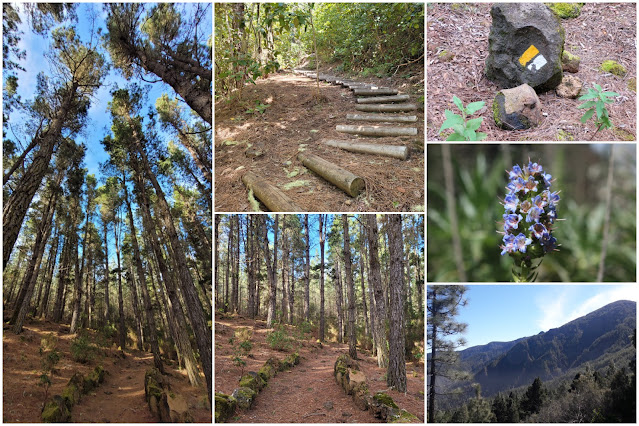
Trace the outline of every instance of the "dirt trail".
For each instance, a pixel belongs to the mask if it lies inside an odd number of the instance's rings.
[[[347,350],[347,345],[326,345],[321,349],[317,349],[301,359],[300,364],[289,371],[280,373],[268,382],[268,386],[259,393],[251,410],[241,413],[237,418],[237,422],[242,423],[344,423],[377,423],[381,421],[375,418],[370,411],[362,411],[354,405],[351,395],[346,394],[337,384],[333,376],[333,368],[336,358]]]
[[[352,398],[339,387],[333,375],[333,368],[338,355],[348,352],[348,344],[326,343],[320,348],[315,330],[307,339],[296,340],[296,347],[300,355],[300,364],[287,371],[278,373],[257,396],[251,409],[247,411],[239,410],[231,422],[250,423],[281,423],[285,422],[304,423],[370,423],[381,422],[368,411],[362,411],[354,405]],[[258,371],[269,357],[284,358],[292,351],[281,352],[271,349],[265,339],[268,330],[263,319],[251,320],[240,316],[215,315],[215,391],[230,394],[238,387],[239,378],[249,371]],[[415,415],[423,422],[424,418],[424,363],[407,363],[407,393],[401,393],[388,389],[385,379],[385,369],[378,368],[376,360],[369,352],[358,347],[359,366],[366,376],[370,392],[386,391],[399,406]],[[249,356],[245,357],[246,364],[242,369],[232,362],[234,354],[232,341],[235,331],[249,329],[253,346]],[[289,335],[295,335],[296,327],[286,326]],[[335,341],[332,327],[326,339]]]

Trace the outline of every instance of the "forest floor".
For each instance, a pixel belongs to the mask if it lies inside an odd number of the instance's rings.
[[[107,372],[104,382],[96,389],[83,397],[71,410],[72,422],[93,423],[150,423],[158,421],[151,413],[144,395],[144,376],[147,369],[153,366],[151,353],[127,349],[123,360],[116,349],[95,349],[96,357],[85,364],[74,361],[71,356],[70,344],[76,334],[68,334],[69,326],[45,321],[26,320],[23,333],[16,335],[7,328],[3,334],[3,423],[41,423],[41,411],[44,401],[45,389],[37,385],[41,371],[41,358],[39,354],[40,340],[50,333],[57,337],[57,348],[60,358],[52,378],[52,384],[48,391],[48,399],[60,394],[74,373],[79,372],[85,376],[100,363]],[[191,387],[185,372],[166,365],[166,371],[169,375],[172,391],[184,397],[195,422],[208,424],[213,420],[207,399],[205,386]]]
[[[479,130],[487,134],[487,140],[494,141],[515,140],[519,141],[590,140],[596,129],[592,119],[584,125],[579,121],[584,111],[576,108],[585,101],[558,97],[554,91],[538,94],[545,117],[541,126],[521,131],[506,131],[497,127],[493,118],[491,106],[498,87],[484,77],[485,61],[488,55],[488,38],[492,21],[490,14],[491,4],[431,3],[427,9],[427,141],[445,140],[449,131],[439,136],[439,130],[444,120],[445,108],[459,113],[452,101],[453,95],[457,96],[466,104],[476,101],[486,101],[486,106],[475,115],[485,118]],[[578,18],[561,20],[566,35],[564,49],[580,57],[581,61],[578,73],[572,74],[581,80],[584,86],[582,93],[597,83],[607,91],[617,92],[620,96],[608,107],[610,119],[617,128],[599,131],[593,140],[636,140],[636,9],[634,3],[605,4],[601,3],[585,3]],[[614,60],[626,67],[627,73],[623,78],[599,70],[601,63],[608,59]]]
[[[348,352],[348,344],[325,343],[320,346],[315,335],[295,341],[299,349],[300,363],[290,370],[278,373],[258,395],[251,409],[247,411],[239,411],[232,421],[241,423],[380,423],[369,410],[362,412],[336,382],[333,373],[335,361],[340,354]],[[265,320],[252,320],[236,316],[216,316],[215,331],[215,391],[231,394],[236,387],[242,374],[251,371],[257,371],[269,357],[284,358],[288,353],[271,349],[265,341],[267,330]],[[366,377],[372,394],[378,391],[387,392],[400,407],[417,416],[424,423],[424,363],[407,363],[407,393],[401,393],[388,388],[384,378],[386,371],[377,367],[376,359],[367,352],[358,348],[359,365]],[[253,348],[243,369],[232,363],[233,347],[229,341],[237,329],[246,328],[252,331]],[[295,334],[295,328],[287,325],[290,334]]]
[[[248,193],[240,177],[249,170],[279,187],[295,181],[306,181],[305,185],[296,187],[285,192],[294,202],[306,211],[424,211],[424,166],[423,125],[424,73],[422,64],[401,68],[396,76],[384,78],[368,77],[352,77],[356,80],[397,89],[402,93],[411,95],[411,102],[418,104],[419,110],[410,113],[417,116],[417,122],[409,125],[418,128],[418,135],[413,137],[392,137],[374,138],[375,143],[396,145],[400,143],[410,146],[411,156],[407,161],[386,157],[351,153],[319,144],[322,139],[351,139],[355,137],[336,131],[336,124],[356,124],[346,120],[346,113],[355,113],[356,98],[349,89],[320,81],[322,101],[318,101],[314,96],[316,85],[313,79],[287,72],[275,73],[244,88],[242,102],[221,100],[215,104],[215,203],[217,212],[238,212],[251,211],[248,199]],[[354,199],[339,189],[303,167],[296,158],[300,148],[337,164],[366,180],[366,192]],[[336,76],[342,76],[330,66],[320,71]],[[257,105],[266,105],[263,113],[255,111]],[[371,125],[384,123],[367,123]]]

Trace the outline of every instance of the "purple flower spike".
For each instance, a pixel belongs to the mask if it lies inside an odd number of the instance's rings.
[[[545,200],[539,195],[538,195],[533,198],[532,202],[535,206],[540,208],[543,209],[546,205],[547,204]]]
[[[501,254],[502,256],[507,253],[514,252],[515,250],[514,244],[515,236],[511,234],[505,234],[503,238],[504,245],[503,245],[499,247],[503,249],[502,250]]]
[[[533,176],[529,176],[528,180],[525,183],[524,189],[524,193],[527,193],[531,191],[536,192],[537,192],[537,183]]]
[[[522,202],[521,201],[520,208],[521,213],[526,214],[527,214],[532,206],[531,202],[528,200],[526,200]]]

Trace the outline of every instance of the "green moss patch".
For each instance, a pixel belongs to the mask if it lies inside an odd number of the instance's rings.
[[[69,422],[71,418],[70,412],[64,400],[61,396],[57,395],[53,397],[53,400],[46,404],[42,412],[41,418],[43,422],[48,423],[58,423]]]
[[[632,77],[633,78],[628,79],[627,86],[629,89],[630,90],[636,93],[636,78]]]
[[[398,412],[393,414],[389,420],[388,418],[388,423],[413,423],[418,421],[418,418],[414,415],[403,409]]]
[[[397,409],[399,408],[390,396],[384,392],[377,392],[373,397],[373,399],[377,402],[388,406]]]
[[[262,380],[266,382],[271,378],[275,376],[276,372],[276,370],[270,365],[269,364],[265,364],[258,372],[258,373]]]
[[[629,141],[635,141],[636,139],[635,135],[625,130],[616,127],[612,129],[613,134],[617,137],[618,140]]]
[[[259,374],[254,372],[250,372],[240,378],[240,387],[244,387],[249,388],[255,391],[255,392],[259,392],[264,386],[265,388],[266,383]]]
[[[580,15],[581,9],[584,3],[545,3],[559,18],[564,19],[569,19],[578,17]]]
[[[569,132],[563,131],[565,130],[560,129],[557,133],[555,138],[559,141],[573,141],[575,140],[574,135],[573,135]]]
[[[624,66],[612,60],[605,60],[601,65],[601,70],[618,76],[623,77],[627,72]]]
[[[226,422],[229,419],[234,415],[237,405],[236,399],[229,395],[225,394],[216,392],[215,395],[215,422],[218,423]]]

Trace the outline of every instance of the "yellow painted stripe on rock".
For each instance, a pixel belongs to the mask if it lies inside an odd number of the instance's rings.
[[[531,45],[522,55],[519,59],[519,61],[522,66],[526,66],[527,63],[540,52],[538,50],[534,45]]]

